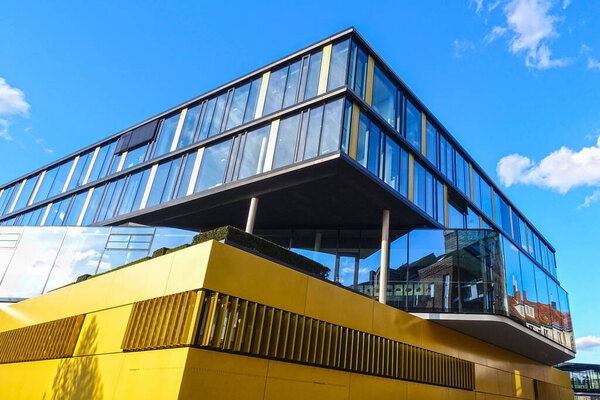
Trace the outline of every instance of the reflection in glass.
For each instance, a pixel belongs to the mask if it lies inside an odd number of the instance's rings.
[[[235,89],[233,97],[227,119],[226,130],[228,130],[238,126],[242,124],[246,104],[250,90],[250,83],[247,84]]]
[[[15,251],[13,257],[0,286],[0,298],[28,298],[41,294],[49,272],[55,259],[65,232],[64,228],[38,227],[28,227],[23,233],[19,245]]]
[[[437,166],[438,154],[437,131],[428,119],[426,125],[426,157],[433,165]]]
[[[319,80],[320,76],[320,72],[322,57],[322,52],[318,52],[310,56],[308,71],[307,81],[305,90],[304,95],[304,100],[307,100],[317,95],[318,85]]]
[[[197,154],[197,152],[193,152],[188,154],[185,158],[185,164],[182,168],[182,172],[180,174],[176,198],[180,198],[188,194],[187,193],[190,182],[191,177]]]
[[[130,168],[141,163],[145,160],[145,156],[148,145],[143,145],[131,150],[130,149],[127,153],[122,169],[123,170]]]
[[[146,205],[148,207],[165,202],[170,200],[174,190],[178,170],[181,163],[181,157],[159,165],[156,172],[155,176]]]
[[[244,149],[241,158],[240,169],[238,179],[243,179],[250,176],[261,173],[263,170],[265,159],[267,144],[270,131],[270,124],[246,134]]]
[[[110,162],[113,156],[116,144],[116,141],[109,144],[100,147],[89,177],[88,182],[92,182],[105,176],[108,175],[108,171],[110,164]],[[43,198],[38,196],[38,200],[41,200]]]
[[[206,148],[205,148],[195,187],[195,192],[199,192],[211,188],[221,185],[223,182],[231,145],[231,139]]]
[[[283,107],[284,108],[288,107],[295,104],[297,94],[300,75],[300,71],[301,61],[297,61],[289,66],[289,70],[284,94]]]
[[[394,126],[396,115],[396,106],[395,102],[396,98],[396,87],[382,71],[376,66],[374,71],[373,84],[372,106],[390,125]]]
[[[180,117],[179,113],[163,120],[158,134],[158,138],[155,147],[153,156],[156,157],[160,156],[169,152],[171,147],[178,123]]]
[[[226,104],[228,95],[228,92],[222,94],[217,98],[211,124],[210,125],[208,136],[211,137],[215,135],[221,131],[221,125]]]
[[[349,39],[340,43],[338,43],[332,46],[327,88],[328,92],[344,85],[346,81],[346,76],[348,59],[349,43]]]
[[[85,191],[76,195],[73,199],[72,203],[65,221],[64,225],[73,226],[77,225],[78,221],[86,199],[89,191]]]
[[[281,109],[289,66],[285,67],[273,72],[270,75],[266,97],[263,112],[263,117]]]
[[[20,193],[14,208],[13,207],[13,211],[16,211],[27,206],[29,200],[31,196],[33,190],[37,182],[37,176],[34,176],[27,179]]]
[[[255,116],[255,113],[262,80],[262,76],[261,78],[256,79],[252,82],[247,102],[243,120],[243,124],[253,120]]]
[[[419,110],[406,98],[405,107],[405,137],[417,150],[421,151],[421,114]]]
[[[202,104],[199,104],[191,108],[188,108],[186,114],[182,129],[180,134],[178,143],[176,148],[182,148],[189,145],[193,142],[194,137],[202,108]]]
[[[93,191],[87,208],[85,212],[84,217],[82,220],[82,225],[89,225],[93,222],[95,214],[98,210],[99,204],[106,185],[90,189]]]
[[[319,141],[321,130],[323,118],[323,106],[310,109],[309,113],[309,117],[308,124],[306,132],[306,139],[305,143],[304,152],[302,159],[309,159],[317,156],[319,147]]]
[[[74,170],[74,172],[70,180],[67,190],[70,190],[83,185],[89,166],[93,157],[94,151],[90,151],[82,155],[81,155]]]
[[[348,81],[350,88],[354,90],[361,98],[365,99],[366,78],[368,57],[353,41],[351,45],[352,46],[350,58],[350,67]]]
[[[321,134],[319,153],[321,155],[336,151],[339,149],[341,124],[343,109],[343,99],[339,99],[325,105],[325,109],[323,121],[323,126]]]
[[[108,234],[108,228],[85,228],[70,228],[66,233],[58,256],[50,273],[44,292],[45,293],[71,282],[75,282],[80,275],[87,274],[95,274]]]
[[[294,156],[299,125],[300,115],[295,115],[280,121],[279,128],[277,136],[277,140],[273,162],[273,169],[291,164],[294,160]]]

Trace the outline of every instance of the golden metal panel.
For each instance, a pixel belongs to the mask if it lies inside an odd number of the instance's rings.
[[[321,63],[319,79],[318,84],[317,95],[320,95],[326,92],[330,65],[331,53],[332,48],[332,44],[327,44],[323,49]]]
[[[421,112],[421,152],[423,156],[426,156],[426,144],[427,146],[426,139],[426,116],[424,112]]]
[[[266,96],[270,75],[269,71],[263,74],[259,91],[259,94],[256,107],[254,119],[262,117]]]
[[[352,159],[356,159],[357,154],[358,134],[359,123],[360,113],[360,109],[357,104],[353,103],[352,108],[352,113],[350,134],[349,149],[348,151],[349,155]]]
[[[369,55],[367,65],[367,77],[365,89],[365,101],[368,105],[372,105],[373,80],[374,76],[374,61],[373,57]]]
[[[263,335],[266,306],[257,303],[257,310],[256,317],[254,325],[254,331],[252,337],[252,341],[250,354],[259,354],[261,341]]]

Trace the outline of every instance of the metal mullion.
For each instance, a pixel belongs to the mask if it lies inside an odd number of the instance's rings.
[[[243,134],[234,136],[233,141],[233,145],[231,149],[230,148],[231,153],[228,162],[226,174],[225,179],[225,183],[232,182],[235,170],[235,166],[238,156],[241,142]]]
[[[242,302],[240,306],[240,311],[238,316],[237,327],[235,336],[234,340],[233,351],[241,351],[241,348],[246,327],[246,316],[248,308],[248,300],[241,300]]]
[[[235,181],[238,179],[240,166],[241,165],[241,161],[244,151],[247,138],[248,132],[244,132],[244,133],[240,135],[240,141],[235,157],[233,172],[231,177],[231,181]]]
[[[196,143],[199,135],[201,126],[205,115],[206,107],[208,100],[204,100],[198,105],[200,105],[200,109],[198,115],[197,121],[195,123],[191,142],[190,144]]]
[[[227,96],[225,102],[225,107],[223,111],[217,132],[217,134],[223,132],[225,128],[227,118],[228,118],[234,91],[235,88],[230,88],[227,92]]]
[[[225,324],[225,333],[223,345],[223,349],[228,350],[231,348],[231,339],[234,323],[237,316],[239,299],[234,297],[229,304],[229,311],[227,320]]]
[[[294,158],[294,162],[302,161],[304,158],[305,147],[307,139],[308,125],[310,115],[310,109],[301,112],[301,118],[299,126],[300,126],[300,130],[297,135],[295,150]],[[303,153],[300,155],[300,151]],[[302,141],[302,143],[299,142]]]
[[[252,309],[246,314],[247,318],[246,329],[244,334],[244,338],[241,344],[243,346],[241,351],[246,353],[250,353],[252,341],[253,332],[256,318],[257,308],[258,307],[257,303],[249,302],[248,307]]]
[[[308,77],[308,71],[310,60],[311,55],[309,54],[302,57],[301,66],[301,70],[299,76],[300,79],[297,91],[297,95],[295,103],[297,103],[304,100],[306,85]]]
[[[317,149],[317,156],[320,155],[321,150],[322,138],[323,128],[323,124],[325,113],[325,108],[328,103],[324,103],[323,105],[322,103],[323,111],[321,114],[320,126],[319,137],[319,141]],[[343,125],[343,121],[340,122],[342,122],[341,125]]]
[[[291,316],[290,312],[282,311],[281,320],[282,318],[283,331],[281,331],[283,337],[280,337],[279,342],[278,350],[276,356],[276,357],[284,359],[286,358],[288,342],[289,333]],[[285,324],[283,321],[285,318]]]

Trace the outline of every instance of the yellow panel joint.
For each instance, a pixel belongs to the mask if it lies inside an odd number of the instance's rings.
[[[328,77],[330,64],[332,45],[330,44],[323,47],[323,56],[322,54],[320,73],[318,85],[317,95],[320,95],[326,92],[327,88]]]

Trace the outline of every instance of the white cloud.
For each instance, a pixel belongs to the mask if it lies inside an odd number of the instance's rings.
[[[474,49],[475,47],[473,43],[467,40],[463,39],[455,39],[453,43],[454,51],[454,55],[457,59],[461,57],[467,52]]]
[[[600,72],[600,61],[599,61],[594,58],[590,56],[588,56],[588,61],[587,68],[591,70],[599,70]]]
[[[586,337],[577,338],[576,341],[576,346],[578,351],[582,350],[585,351],[590,351],[598,349],[600,349],[600,337],[594,336],[584,336]]]
[[[490,33],[485,37],[485,42],[490,43],[504,35],[506,33],[507,29],[503,27],[499,26],[494,26]]]
[[[12,87],[7,83],[5,79],[0,77],[0,114],[5,116],[18,114],[27,115],[30,105],[26,102],[24,93],[20,89]]]
[[[589,195],[585,197],[584,202],[577,207],[577,209],[586,208],[587,208],[593,203],[597,202],[600,198],[600,190],[595,190],[592,195]]]
[[[478,13],[482,10],[483,6],[483,0],[470,0],[470,6],[474,4],[475,6],[475,11]]]
[[[507,21],[508,27],[513,34],[510,43],[509,49],[514,54],[525,54],[525,62],[528,67],[539,69],[545,69],[564,66],[569,63],[569,59],[565,58],[558,58],[554,59],[551,57],[552,53],[548,45],[548,41],[558,36],[555,26],[559,18],[550,14],[550,10],[552,3],[548,0],[512,0],[504,7],[504,11]]]
[[[9,135],[8,130],[9,123],[8,120],[0,118],[0,138],[3,138],[7,140],[13,140],[13,138]]]
[[[504,157],[497,163],[497,173],[502,183],[507,187],[519,183],[551,189],[563,194],[575,187],[584,186],[600,186],[600,137],[595,146],[585,147],[578,151],[563,147],[549,154],[538,163],[527,157],[517,154],[512,154]]]
[[[571,4],[571,0],[563,0],[562,8],[565,9]]]

